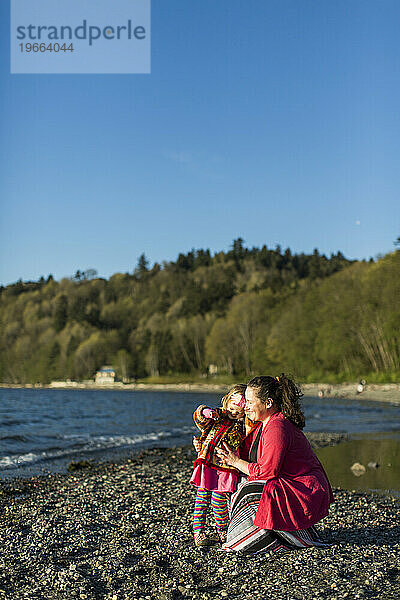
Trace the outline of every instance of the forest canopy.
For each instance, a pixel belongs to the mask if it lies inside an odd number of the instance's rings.
[[[150,265],[143,254],[132,273],[116,273],[107,280],[99,277],[94,269],[76,272],[74,276],[56,282],[52,276],[35,282],[20,282],[0,288],[0,381],[8,383],[47,383],[54,379],[89,380],[103,364],[112,364],[121,380],[174,374],[205,375],[211,363],[220,374],[248,377],[254,373],[289,371],[302,380],[349,380],[369,375],[382,380],[397,379],[400,371],[400,249],[374,262],[349,261],[339,252],[327,258],[316,250],[311,254],[298,254],[277,247],[247,248],[239,237],[228,252],[211,253],[202,249],[179,254],[176,261]]]

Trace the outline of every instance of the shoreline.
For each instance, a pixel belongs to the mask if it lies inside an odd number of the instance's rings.
[[[144,450],[121,463],[100,463],[67,474],[35,477],[27,480],[15,480],[0,487],[2,555],[0,587],[5,598],[58,600],[62,598],[80,598],[84,600],[181,600],[185,599],[212,600],[219,597],[240,600],[260,600],[270,596],[277,600],[286,600],[293,597],[306,600],[315,595],[327,599],[377,597],[395,600],[400,594],[400,567],[397,553],[400,549],[396,517],[400,504],[395,497],[336,489],[335,501],[328,516],[317,526],[323,538],[333,544],[327,549],[312,548],[279,556],[263,555],[248,557],[239,554],[218,552],[218,544],[205,551],[195,549],[192,541],[191,522],[195,488],[188,484],[194,457],[194,449],[187,447]]]
[[[27,465],[23,463],[22,467],[15,466],[11,470],[3,469],[0,481],[0,495],[2,483],[7,485],[15,481],[27,481],[36,479],[38,477],[45,477],[58,474],[62,475],[67,473],[71,470],[83,468],[84,466],[93,467],[99,466],[110,463],[120,464],[127,460],[127,457],[134,457],[151,450],[157,450],[164,451],[176,447],[175,445],[167,445],[154,443],[154,445],[142,447],[104,449],[99,456],[94,455],[80,454],[78,449],[72,456],[66,457],[57,457],[49,458],[44,462],[40,461],[29,466],[27,471]],[[333,432],[306,432],[305,434],[314,450],[331,446],[335,446],[351,439],[350,434]],[[191,451],[192,445],[185,445],[181,447]]]
[[[48,385],[36,384],[10,384],[0,383],[0,389],[63,389],[95,390],[142,391],[160,391],[183,392],[214,393],[224,393],[231,386],[227,384],[197,383],[156,384],[138,383],[126,384],[118,382],[111,384],[98,384],[87,382],[63,382],[59,381]],[[331,398],[359,399],[400,404],[400,384],[366,384],[361,394],[357,390],[358,383],[331,384],[321,383],[314,383],[310,384],[299,384],[305,396],[319,396],[326,399]]]

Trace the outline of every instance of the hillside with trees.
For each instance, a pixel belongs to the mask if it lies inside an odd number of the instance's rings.
[[[73,277],[55,281],[52,276],[35,282],[19,282],[0,289],[0,381],[10,383],[47,383],[55,379],[83,380],[93,378],[95,371],[104,364],[112,364],[121,380],[179,374],[196,377],[206,373],[210,363],[216,366],[220,375],[249,377],[253,373],[287,371],[304,380],[350,380],[365,376],[384,381],[398,378],[400,370],[400,250],[396,251],[375,262],[348,261],[340,252],[327,258],[316,250],[310,255],[292,253],[289,249],[246,248],[241,238],[234,241],[230,251],[211,254],[209,250],[195,250],[179,255],[176,261],[151,266],[142,254],[133,273],[117,273],[107,280],[97,277],[96,270],[77,271]]]

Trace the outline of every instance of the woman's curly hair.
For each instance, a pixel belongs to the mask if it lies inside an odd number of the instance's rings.
[[[261,402],[266,403],[267,399],[271,398],[275,406],[282,412],[284,416],[300,429],[303,429],[305,425],[305,418],[301,406],[300,399],[303,395],[299,387],[283,373],[279,377],[265,376],[259,376],[252,379],[248,382],[247,387],[253,388],[256,392],[256,396]]]

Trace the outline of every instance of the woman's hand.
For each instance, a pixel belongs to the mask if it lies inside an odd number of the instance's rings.
[[[235,452],[232,450],[224,443],[222,448],[217,448],[215,452],[222,463],[222,465],[232,466],[236,466],[236,464],[240,458],[238,452]]]
[[[215,453],[222,463],[222,466],[232,466],[246,474],[249,475],[248,462],[240,458],[239,453],[232,450],[223,442],[223,448],[217,448]]]

